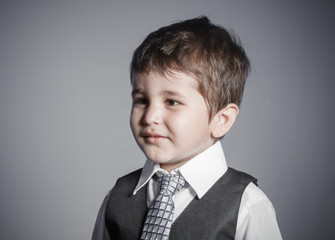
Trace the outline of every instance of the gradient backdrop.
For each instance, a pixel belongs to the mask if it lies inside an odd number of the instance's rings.
[[[131,103],[128,67],[132,52],[149,32],[174,21],[195,17],[202,14],[209,16],[212,21],[238,33],[252,62],[253,72],[248,81],[239,117],[230,133],[226,137],[223,143],[229,165],[258,177],[260,186],[273,202],[284,239],[322,240],[335,239],[334,216],[335,189],[334,178],[334,89],[334,4],[329,1],[231,1],[217,0],[195,1],[173,0],[169,1],[153,0],[114,1],[100,0],[68,1],[2,0],[0,4],[0,218],[0,239],[53,240],[77,240],[90,239],[97,212],[105,193],[112,187],[118,177],[142,166],[144,158],[133,139],[129,126],[129,116]]]

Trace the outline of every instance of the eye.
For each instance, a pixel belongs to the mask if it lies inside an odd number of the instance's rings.
[[[166,102],[167,105],[170,106],[175,106],[181,104],[179,102],[171,99],[167,99]]]
[[[147,105],[148,104],[148,100],[146,98],[142,97],[137,97],[133,99],[133,103],[135,104],[142,105]]]

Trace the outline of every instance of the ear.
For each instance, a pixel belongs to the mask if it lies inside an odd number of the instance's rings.
[[[232,126],[239,112],[239,109],[237,105],[232,103],[229,103],[226,107],[217,112],[212,120],[214,121],[213,123],[214,125],[212,131],[212,137],[217,139],[220,138],[226,134]]]

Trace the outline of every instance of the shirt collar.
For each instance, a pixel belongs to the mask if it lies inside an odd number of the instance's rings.
[[[203,196],[227,170],[227,165],[225,157],[220,141],[218,141],[210,147],[203,152],[199,154],[180,167],[179,170],[187,182],[195,192],[200,199]],[[134,195],[146,184],[157,171],[166,171],[161,169],[159,165],[147,159],[142,171],[139,181],[133,192]]]
[[[135,188],[133,192],[133,195],[135,195],[143,186],[147,184],[147,183],[158,170],[160,170],[159,164],[155,164],[155,163],[147,159],[142,170],[142,172],[136,187]]]
[[[216,182],[227,170],[227,165],[225,157],[220,141],[218,141],[213,145],[209,148],[192,159],[179,168],[179,170],[185,179],[188,183],[193,189],[196,193],[199,199],[203,197],[205,194]]]

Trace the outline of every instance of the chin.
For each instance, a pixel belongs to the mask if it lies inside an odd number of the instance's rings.
[[[147,158],[155,163],[160,164],[167,164],[169,161],[168,160],[154,157],[151,157],[147,155]]]
[[[157,164],[167,164],[171,163],[171,160],[169,159],[158,157],[156,156],[146,155],[147,159],[148,159]]]

